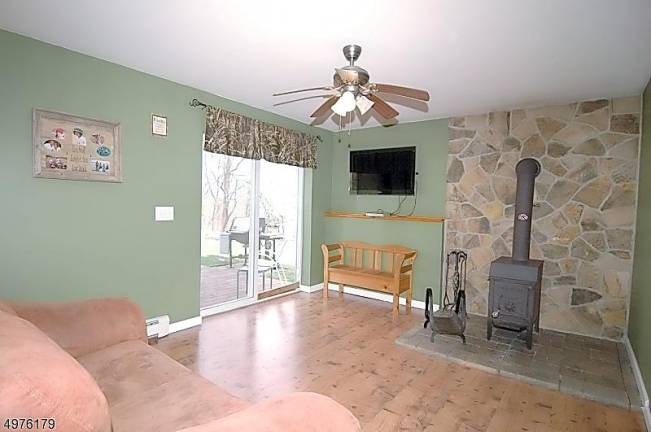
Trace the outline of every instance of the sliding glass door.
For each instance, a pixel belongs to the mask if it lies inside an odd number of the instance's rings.
[[[298,287],[299,261],[300,218],[301,214],[302,178],[301,168],[282,164],[269,163],[263,160],[260,164],[259,177],[260,181],[259,196],[257,202],[259,211],[260,229],[260,247],[257,264],[257,270],[262,278],[262,286],[258,286],[258,296],[263,297],[281,293]]]
[[[243,299],[251,298],[253,294],[248,285],[248,277],[250,253],[250,227],[254,184],[253,182],[255,167],[254,161],[246,159],[207,152],[203,152],[202,218],[201,231],[201,274],[200,307],[205,308]]]
[[[291,290],[297,286],[300,264],[299,255],[302,196],[302,168],[203,152],[203,161],[201,244],[201,308],[220,310]]]

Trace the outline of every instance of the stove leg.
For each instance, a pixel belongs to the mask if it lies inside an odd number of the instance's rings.
[[[487,339],[490,340],[491,340],[492,336],[492,324],[489,318],[487,321]]]
[[[527,327],[526,340],[526,344],[528,349],[530,350],[532,349],[533,337],[533,324],[531,324],[531,325]]]
[[[464,345],[466,344],[466,338],[464,334],[460,335],[460,336]]]

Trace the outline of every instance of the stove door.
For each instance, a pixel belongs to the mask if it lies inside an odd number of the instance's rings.
[[[491,299],[491,314],[496,322],[510,323],[518,325],[526,324],[528,320],[529,302],[531,285],[504,278],[491,278],[491,285],[490,289]]]

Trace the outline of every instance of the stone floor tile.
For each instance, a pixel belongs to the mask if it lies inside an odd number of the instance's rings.
[[[476,346],[490,350],[505,352],[509,350],[511,344],[504,343],[494,340],[488,340],[484,337],[485,338],[480,338],[473,336],[467,336],[467,343],[470,345]]]
[[[598,350],[610,352],[617,353],[617,343],[608,340],[593,338],[581,335],[568,334],[566,337],[566,340],[570,346],[577,346],[581,350],[593,348]]]
[[[593,384],[598,384],[609,387],[614,388],[620,389],[625,391],[625,388],[621,373],[619,370],[614,371],[610,374],[595,374],[584,370],[582,373],[582,378],[586,383]]]
[[[582,364],[581,363],[581,368],[584,372],[604,377],[605,378],[616,377],[623,387],[622,371],[620,367],[619,363],[614,364],[612,363],[600,362],[586,358]]]
[[[409,337],[418,334],[422,333],[421,331],[421,327],[419,326],[417,326],[405,332],[400,336],[403,337]]]
[[[548,379],[548,377],[537,375],[533,375],[522,369],[517,367],[508,367],[510,368],[500,370],[499,373],[504,376],[522,381],[531,384],[539,386],[553,390],[559,390],[559,385],[558,381]]]
[[[560,367],[551,363],[545,362],[541,362],[534,360],[530,365],[528,370],[529,375],[540,380],[548,382],[555,384],[557,389],[560,381],[560,373],[559,371]]]
[[[560,375],[559,388],[561,392],[580,397],[584,397],[583,391],[584,383],[580,377],[565,375]]]
[[[501,362],[501,355],[492,357],[487,355],[484,353],[475,353],[472,355],[467,357],[467,361],[471,362],[478,366],[481,369],[487,369],[495,373],[498,373]]]
[[[641,407],[643,403],[640,396],[639,392],[636,387],[633,388],[627,385],[625,387],[631,409]]]
[[[542,334],[538,339],[537,343],[544,345],[545,347],[554,348],[560,348],[565,346],[566,344],[565,338],[555,335],[548,335]]]
[[[505,364],[512,364],[521,367],[529,367],[533,361],[535,355],[521,352],[517,351],[509,350],[502,358],[502,362]]]
[[[634,374],[632,365],[626,349],[623,345],[619,349],[619,361],[624,383],[627,387],[627,388],[631,386],[637,389],[637,385]]]
[[[576,346],[572,346],[563,349],[563,358],[561,362],[561,366],[569,367],[574,369],[583,370],[589,362],[589,357],[587,351],[582,351],[576,348]]]
[[[628,397],[625,391],[621,388],[615,388],[595,383],[587,382],[583,382],[582,396],[587,399],[588,399],[628,409],[630,408]]]
[[[619,363],[619,353],[610,351],[604,351],[599,349],[589,348],[589,358],[598,362],[604,362],[613,364],[618,365]]]
[[[422,342],[430,342],[430,337],[428,334],[424,333],[419,333],[408,337],[408,340],[412,341],[417,344],[419,344]]]
[[[624,347],[622,347],[620,355],[620,365],[622,372],[622,377],[625,389],[627,393],[631,407],[638,407],[642,405],[641,397],[638,390],[637,385],[631,364],[629,360],[628,355]]]
[[[552,364],[556,366],[560,366],[565,356],[564,350],[559,347],[549,346],[545,346],[544,348],[537,351],[534,357],[535,360],[539,361],[543,361]]]

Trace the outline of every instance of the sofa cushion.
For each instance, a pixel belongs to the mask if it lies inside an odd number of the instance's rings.
[[[31,323],[9,313],[0,311],[0,418],[51,418],[56,420],[56,430],[82,432],[110,432],[111,422],[107,400],[89,373],[73,358]]]
[[[79,361],[96,380],[108,400],[115,432],[175,431],[218,419],[248,407],[248,403],[229,394],[205,379],[197,375],[158,350],[140,341],[128,341],[79,357]]]

